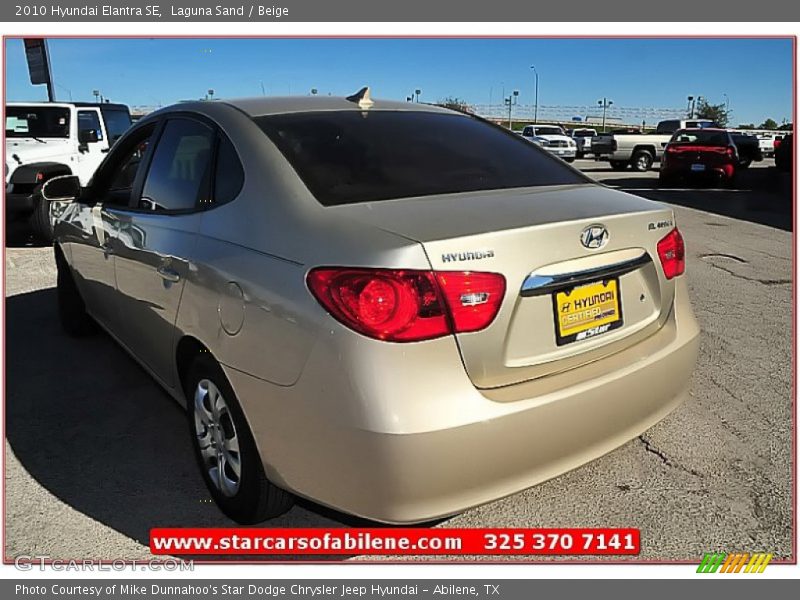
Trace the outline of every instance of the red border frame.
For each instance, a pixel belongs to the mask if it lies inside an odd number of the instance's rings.
[[[597,35],[585,36],[551,35],[532,36],[526,35],[359,35],[337,34],[333,35],[85,35],[41,35],[48,39],[442,39],[589,39],[606,40],[611,39],[634,40],[677,39],[777,39],[792,41],[792,80],[793,90],[792,123],[797,134],[797,35]],[[524,560],[482,561],[470,560],[448,561],[426,560],[389,561],[365,560],[356,562],[340,561],[286,560],[281,561],[267,560],[196,560],[193,564],[228,565],[276,565],[364,565],[435,565],[442,564],[463,565],[488,564],[523,565],[695,565],[698,561],[686,560],[665,561],[661,560],[604,560],[600,561],[552,560]],[[796,277],[797,229],[797,156],[795,150],[792,171],[792,283],[793,289],[792,334],[793,349],[792,362],[793,375],[792,386],[792,533],[792,558],[772,561],[773,565],[798,565],[797,546],[798,541],[797,518],[797,329],[796,323],[798,294]],[[2,323],[3,329],[3,348],[6,353],[6,281],[4,272],[2,285],[3,299]],[[6,505],[6,448],[4,443],[0,454],[3,461],[0,489]],[[3,564],[14,564],[14,560],[5,556],[6,524],[6,510],[2,516]],[[6,94],[6,59],[2,64],[3,88],[3,118],[5,118]],[[4,59],[7,40],[37,36],[31,35],[8,35],[2,34]],[[6,252],[6,226],[2,233],[2,259],[5,266]],[[141,564],[149,560],[115,560],[119,564]],[[43,564],[67,564],[70,559],[45,560]],[[4,393],[2,411],[4,431],[6,423],[6,406]],[[6,374],[6,363],[4,360],[2,375],[5,392]],[[78,564],[85,559],[72,559]],[[5,144],[2,153],[5,162]],[[5,205],[5,190],[2,198]]]

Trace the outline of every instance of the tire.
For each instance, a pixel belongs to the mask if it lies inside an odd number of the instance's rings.
[[[32,194],[35,204],[33,212],[30,217],[29,222],[32,231],[35,237],[43,243],[52,244],[53,240],[53,228],[50,219],[49,210],[50,212],[50,203],[41,195],[41,186],[37,186]]]
[[[575,158],[573,157],[568,157],[564,158],[565,162],[569,163],[573,163],[575,160]]]
[[[629,163],[626,161],[611,160],[613,161],[610,161],[611,168],[616,171],[622,171],[627,169]]]
[[[646,150],[637,150],[633,155],[630,162],[632,169],[638,172],[647,172],[652,166],[654,159],[652,153]]]
[[[57,295],[59,319],[63,330],[71,337],[84,337],[97,331],[97,325],[91,316],[87,313],[85,305],[69,268],[64,259],[57,256]]]
[[[294,505],[294,496],[270,482],[265,475],[262,462],[248,424],[237,399],[220,366],[208,353],[204,352],[195,359],[184,378],[188,425],[195,456],[203,478],[212,497],[222,512],[235,521],[244,525],[255,524],[285,513]],[[216,412],[211,408],[215,398],[218,399]],[[232,445],[234,439],[239,443]]]

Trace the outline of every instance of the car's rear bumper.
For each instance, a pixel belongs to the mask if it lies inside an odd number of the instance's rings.
[[[730,179],[735,175],[736,167],[730,163],[726,165],[706,165],[705,170],[699,171],[692,170],[691,165],[672,165],[662,166],[660,173],[662,177],[681,179]]]
[[[639,435],[667,415],[684,399],[698,351],[699,331],[690,306],[684,281],[678,280],[675,306],[665,325],[648,339],[609,357],[566,372],[520,384],[489,390],[475,389],[464,374],[465,385],[451,384],[434,371],[405,372],[403,363],[389,370],[379,356],[359,370],[342,373],[342,379],[318,377],[315,371],[332,367],[317,363],[313,353],[299,382],[293,387],[276,386],[229,368],[225,369],[244,408],[270,479],[290,490],[325,505],[366,518],[391,523],[421,522],[445,516],[521,491],[599,457]],[[327,355],[328,363],[339,359]]]

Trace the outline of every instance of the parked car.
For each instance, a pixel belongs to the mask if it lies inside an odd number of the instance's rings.
[[[6,218],[12,220],[27,219],[34,234],[42,241],[52,242],[52,230],[48,203],[44,201],[39,193],[44,182],[57,175],[76,174],[83,185],[87,183],[111,146],[132,124],[127,106],[121,104],[63,103],[25,103],[11,102],[6,105],[6,157],[5,172],[6,194]]]
[[[527,139],[541,146],[560,158],[568,162],[573,162],[577,154],[577,144],[561,127],[549,125],[526,125],[522,131],[522,136]]]
[[[759,146],[763,157],[773,157],[776,145],[776,141],[781,139],[783,136],[779,134],[764,133],[757,135]]]
[[[676,131],[689,128],[702,128],[715,126],[712,120],[705,119],[661,120],[653,134],[637,133],[601,133],[592,139],[592,152],[597,160],[609,161],[611,166],[615,170],[625,170],[629,165],[633,169],[641,172],[648,171],[656,161],[660,161],[663,153],[664,148]]]
[[[669,207],[601,186],[520,136],[470,115],[423,104],[374,101],[366,89],[350,97],[263,98],[179,104],[146,116],[119,140],[86,188],[75,175],[47,181],[43,195],[73,207],[55,224],[58,307],[63,328],[72,335],[87,335],[99,323],[185,408],[194,451],[209,492],[226,515],[242,523],[254,523],[287,511],[295,494],[361,517],[392,523],[426,522],[523,490],[609,452],[661,420],[684,399],[698,351],[698,330],[686,291],[684,243]]]
[[[593,137],[597,135],[597,131],[594,129],[581,128],[583,129],[573,129],[570,133],[571,136],[576,143],[576,154],[577,158],[581,158],[590,153],[591,153],[591,142]]]
[[[774,154],[775,165],[780,171],[791,172],[793,164],[793,152],[794,148],[793,133],[787,133],[779,142],[775,149]]]
[[[723,129],[686,129],[676,132],[666,147],[662,161],[659,176],[660,185],[665,186],[673,185],[679,181],[696,180],[712,181],[730,185],[734,180],[737,173],[742,167],[742,162],[733,134]]]
[[[737,150],[737,154],[739,158],[739,168],[744,169],[750,166],[754,162],[759,162],[763,160],[763,156],[758,138],[752,135],[736,132],[730,132],[731,137]]]

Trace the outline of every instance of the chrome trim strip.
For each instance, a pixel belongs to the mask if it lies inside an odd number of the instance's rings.
[[[565,288],[601,279],[617,277],[635,270],[647,264],[652,262],[650,255],[646,252],[635,259],[591,269],[554,275],[538,275],[534,272],[529,275],[523,283],[520,294],[524,297],[543,295]]]

